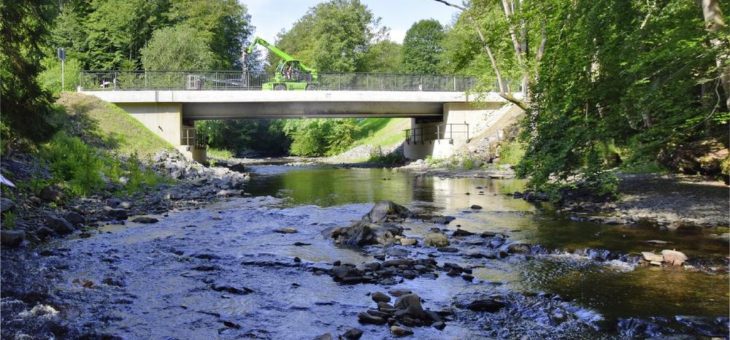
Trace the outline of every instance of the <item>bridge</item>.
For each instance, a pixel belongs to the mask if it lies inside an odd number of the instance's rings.
[[[330,117],[368,117],[413,118],[404,149],[406,157],[415,159],[427,156],[445,157],[497,119],[503,114],[506,101],[494,92],[476,94],[471,92],[475,85],[474,78],[455,76],[380,74],[321,74],[316,89],[304,91],[261,91],[261,86],[268,78],[239,71],[135,72],[113,71],[90,72],[86,71],[81,73],[79,92],[92,95],[119,106],[161,137],[195,160],[205,160],[205,147],[196,142],[194,125],[196,120],[225,119],[264,119]]]

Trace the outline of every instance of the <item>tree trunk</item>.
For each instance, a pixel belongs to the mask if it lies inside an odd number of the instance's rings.
[[[723,15],[719,5],[719,0],[702,0],[701,2],[706,28],[709,32],[714,33],[726,28]],[[730,110],[730,66],[728,62],[729,57],[727,50],[726,50],[718,55],[716,62],[719,72],[719,76],[726,98],[726,108]],[[722,48],[722,45],[727,45],[728,41],[722,41],[714,37],[711,41],[712,46],[716,48]]]

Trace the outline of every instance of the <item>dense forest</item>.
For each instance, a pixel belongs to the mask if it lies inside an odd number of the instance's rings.
[[[723,15],[729,8],[717,0],[660,0],[641,2],[625,0],[507,0],[437,1],[461,10],[452,25],[444,26],[434,19],[415,22],[400,45],[389,40],[389,30],[365,4],[357,0],[329,0],[313,7],[291,27],[277,35],[276,45],[323,72],[362,72],[460,74],[478,77],[481,89],[497,90],[503,97],[527,110],[520,141],[527,151],[517,170],[539,188],[561,185],[577,177],[603,190],[611,190],[615,182],[612,173],[604,170],[618,168],[628,171],[684,171],[727,175],[730,162],[722,150],[727,150],[730,94],[730,32]],[[79,70],[159,70],[264,68],[275,63],[274,59],[241,61],[241,48],[249,43],[255,30],[245,7],[234,0],[197,1],[193,0],[68,0],[64,1],[7,1],[0,4],[2,117],[3,150],[13,144],[44,142],[54,131],[54,95],[77,86]],[[206,122],[197,127],[210,146],[239,152],[267,146],[262,152],[317,156],[335,154],[347,149],[360,125],[352,119]],[[56,49],[66,48],[65,89],[61,89]],[[516,97],[511,93],[522,89],[524,96]]]

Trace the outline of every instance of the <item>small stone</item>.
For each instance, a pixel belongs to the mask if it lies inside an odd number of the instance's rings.
[[[372,300],[376,302],[388,302],[392,299],[389,296],[384,293],[380,292],[376,292],[371,295]]]
[[[439,247],[446,247],[450,244],[448,239],[444,234],[438,233],[430,233],[425,236],[425,238],[424,242],[425,246],[441,248]]]
[[[438,321],[433,324],[433,327],[439,330],[443,330],[445,328],[446,324],[442,321]]]
[[[298,231],[297,229],[290,227],[284,227],[286,228],[282,228],[274,229],[273,232],[277,233],[286,234],[290,234],[297,233]]]
[[[61,191],[55,185],[51,185],[42,189],[39,195],[39,196],[43,201],[50,202],[55,202],[61,200],[63,195]]]
[[[471,205],[470,209],[471,208],[473,210],[478,210],[482,209],[482,207],[478,205]]]
[[[105,210],[107,216],[115,220],[126,220],[128,216],[127,210],[123,209],[112,208],[108,206],[104,206],[104,212]]]
[[[133,219],[132,218],[132,222],[145,224],[149,224],[156,223],[159,221],[157,218],[145,216],[140,216]]]
[[[17,247],[25,240],[25,232],[21,230],[2,230],[0,233],[0,244],[4,247],[8,247],[12,248]]]
[[[332,340],[334,339],[331,333],[325,333],[313,339],[316,340]]]
[[[39,239],[44,240],[55,233],[52,229],[49,228],[44,226],[45,227],[41,227],[35,231],[36,235]]]
[[[383,318],[375,316],[365,312],[362,312],[358,314],[358,321],[361,323],[366,324],[370,324],[381,325],[386,323],[386,320]]]
[[[300,242],[296,242],[292,245],[297,246],[308,246],[312,244],[310,243]]]
[[[662,257],[664,262],[670,264],[674,266],[681,266],[688,259],[686,255],[684,253],[674,250],[662,250]]]
[[[470,274],[463,274],[462,277],[465,281],[467,281],[471,282],[474,278],[474,276]]]
[[[363,331],[359,329],[356,328],[352,328],[345,332],[342,336],[344,339],[351,340],[356,340],[360,339],[363,333]]]
[[[399,239],[400,244],[404,246],[413,246],[417,244],[417,240],[412,238],[403,238]]]
[[[457,237],[462,237],[474,235],[474,233],[463,229],[456,229],[452,234],[452,236]]]
[[[296,263],[300,263],[302,262],[301,258],[297,257],[294,257],[293,261]]]
[[[406,336],[413,335],[413,333],[412,329],[402,326],[401,326],[394,325],[390,327],[390,330],[393,335],[397,337],[402,337]]]

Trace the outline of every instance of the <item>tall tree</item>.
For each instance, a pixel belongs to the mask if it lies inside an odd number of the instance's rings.
[[[57,5],[52,1],[7,1],[0,4],[0,73],[0,115],[3,124],[10,129],[10,134],[26,138],[35,141],[44,141],[51,137],[55,128],[49,121],[54,111],[52,104],[53,99],[50,93],[42,89],[37,80],[37,76],[42,70],[41,61],[43,54],[44,45],[47,41],[50,23],[53,13],[53,8]],[[3,132],[3,138],[10,137]]]
[[[246,8],[235,0],[213,0],[209,1],[189,0],[172,0],[172,4],[167,17],[173,23],[186,25],[196,29],[218,59],[218,66],[223,69],[229,69],[241,67],[242,47],[250,36],[252,28],[250,24],[250,16],[247,12]]]
[[[443,26],[436,20],[432,19],[421,20],[413,24],[406,33],[403,43],[402,56],[402,70],[409,73],[430,74],[435,74],[439,72],[442,49],[442,42],[445,35]]]
[[[402,73],[401,63],[402,45],[389,40],[383,40],[371,45],[365,57],[365,69],[367,72],[380,73]]]
[[[380,19],[373,16],[372,12],[358,0],[331,0],[320,4],[312,8],[287,31],[280,34],[277,40],[277,46],[288,53],[295,56],[321,71],[340,72],[354,72],[365,71],[367,64],[367,52],[372,43],[379,41],[386,35],[387,29],[380,27]],[[270,63],[275,64],[276,56],[270,56]]]
[[[151,39],[148,43],[141,51],[142,59],[142,63],[145,70],[207,70],[215,68],[222,62],[208,46],[206,39],[200,31],[186,25],[179,25],[179,26],[163,28],[155,31]]]

